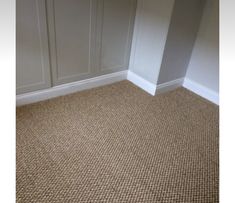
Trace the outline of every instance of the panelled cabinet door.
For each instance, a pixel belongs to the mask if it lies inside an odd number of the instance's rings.
[[[100,73],[103,74],[128,69],[129,63],[130,53],[133,31],[135,15],[136,7],[136,0],[99,0],[99,13],[98,17],[100,24],[98,25],[99,31],[97,35],[98,39],[97,38],[100,53],[99,54],[99,66],[98,68]]]
[[[93,70],[93,63],[95,50],[94,47],[95,34],[96,12],[97,8],[96,4],[96,0],[47,0],[49,33],[52,69],[53,81],[53,85],[57,85],[70,82],[81,80],[86,78],[91,77]]]
[[[48,46],[47,25],[46,22],[46,9],[44,0],[17,0],[16,3],[16,90],[17,94],[20,94],[50,87],[51,86],[49,57]]]
[[[136,0],[47,0],[50,49],[51,53],[51,57],[53,85],[57,85],[80,80],[108,73],[124,70],[128,68],[132,35],[133,29],[136,5]]]
[[[133,29],[136,5],[136,0],[17,0],[17,92],[18,94],[46,88],[53,86],[76,81],[108,73],[124,70],[128,68],[132,35]],[[49,32],[49,40],[47,35]]]

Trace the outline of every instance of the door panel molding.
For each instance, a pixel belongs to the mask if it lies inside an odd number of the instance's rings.
[[[45,0],[22,0],[16,2],[17,6],[16,15],[17,13],[16,24],[16,63],[16,93],[19,94],[51,87],[51,80],[50,67],[49,56],[48,37],[47,33],[46,12],[46,7]],[[32,29],[30,32],[26,29],[28,28]],[[30,18],[27,18],[26,14],[30,16]]]
[[[95,46],[96,23],[95,18],[96,20],[97,5],[96,0],[80,0],[80,2],[77,0],[48,0],[47,5],[48,23],[49,35],[52,70],[53,85],[57,85],[69,82],[77,81],[83,79],[89,78],[93,74],[94,70]],[[80,3],[85,7],[88,2],[89,6],[89,17],[83,16],[85,23],[83,24],[82,19],[79,12],[77,13],[71,11],[67,11],[65,6],[62,8],[61,6],[64,2],[66,6],[67,5],[72,7],[72,5],[69,5],[70,2],[76,6]],[[86,25],[86,19],[89,24],[87,27],[88,31],[87,33],[88,37],[87,47],[84,47],[85,42],[78,36],[73,36],[73,31],[84,35],[80,37],[86,38],[82,24]],[[63,30],[61,29],[63,21],[63,18],[67,19],[71,18],[71,21],[67,23],[72,25],[63,24],[69,28],[69,31]],[[63,9],[63,12],[58,12],[57,16],[56,9],[56,5],[57,3],[58,9]],[[71,44],[67,48],[65,43],[63,47],[64,40]],[[88,63],[84,66],[78,63],[83,60],[82,64]],[[73,17],[77,17],[78,19],[76,22]],[[70,39],[66,39],[67,35],[72,38]],[[82,53],[84,49],[87,49],[87,52]],[[57,33],[57,29],[60,29],[60,33]],[[63,40],[63,34],[66,33],[65,37]],[[59,16],[64,14],[66,16]],[[73,16],[77,14],[79,16]],[[74,43],[70,40],[74,40]],[[67,52],[66,49],[70,49]],[[69,51],[72,56],[69,55]],[[87,60],[83,59],[87,57]],[[67,70],[68,74],[66,72]]]
[[[99,24],[98,22],[99,29],[98,33],[100,33],[97,38],[99,53],[98,71],[101,73],[109,73],[114,71],[118,71],[128,69],[129,63],[130,54],[132,38],[134,26],[135,13],[137,4],[136,0],[125,0],[121,1],[103,0],[99,0],[99,5],[100,9],[99,11],[98,18]],[[118,31],[125,35],[125,40],[121,39],[109,49],[108,46],[112,44],[112,38],[114,35],[113,41],[118,38]],[[106,6],[113,6],[116,10],[114,2],[120,4],[120,10],[118,10],[118,15],[120,12],[120,16],[115,16],[114,12]],[[119,54],[122,61],[117,63],[112,63]],[[122,12],[126,12],[125,15],[129,17],[126,20]],[[113,58],[109,59],[110,55],[112,57],[111,51],[114,51]],[[117,31],[112,33],[112,29],[117,29]],[[118,45],[120,48],[118,51],[115,50]],[[108,43],[104,43],[106,39],[108,39]],[[115,21],[115,19],[121,20],[119,22]],[[123,4],[123,9],[121,9],[121,4]],[[127,27],[125,24],[127,20]],[[123,29],[118,30],[119,27]],[[125,10],[126,7],[129,10]],[[113,24],[113,27],[109,26]],[[112,20],[109,22],[110,18]],[[108,16],[111,14],[112,16]]]

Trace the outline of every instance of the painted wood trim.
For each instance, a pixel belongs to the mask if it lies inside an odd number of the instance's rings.
[[[157,94],[159,94],[170,91],[182,86],[183,82],[184,82],[184,78],[180,78],[178,79],[164,83],[157,85],[156,95]]]
[[[118,72],[110,74],[100,76],[88,79],[66,84],[53,87],[48,89],[37,91],[16,96],[16,106],[20,106],[37,102],[50,99],[53,98],[73,93],[80,91],[97,87],[114,83],[119,81],[126,80],[127,76],[127,71],[120,71],[122,72]]]
[[[185,78],[184,80],[183,87],[184,87],[189,90],[210,101],[215,104],[219,105],[219,93],[216,92],[196,82],[189,79],[190,78]]]
[[[154,96],[156,91],[156,85],[148,81],[131,71],[128,71],[127,80],[128,80],[145,91]]]

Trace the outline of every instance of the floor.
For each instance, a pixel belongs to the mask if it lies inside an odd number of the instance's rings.
[[[215,203],[219,201],[219,107],[183,88],[179,88],[173,91],[152,97],[126,80],[115,84],[85,91],[70,95],[38,103],[17,108],[17,132],[16,136],[17,166],[16,172],[17,178],[17,202],[29,203],[34,202],[40,203],[115,202],[133,202],[186,203],[196,202],[201,203]]]

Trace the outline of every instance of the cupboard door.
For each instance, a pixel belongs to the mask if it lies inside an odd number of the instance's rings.
[[[46,9],[44,0],[17,0],[16,3],[16,93],[19,94],[42,89],[47,88],[51,86],[49,57],[48,46],[47,26],[46,21]]]
[[[100,10],[99,19],[100,25],[98,25],[100,30],[99,32],[97,41],[98,41],[100,53],[99,64],[99,72],[103,74],[106,73],[118,71],[128,69],[133,30],[135,14],[136,6],[136,0],[99,0]]]
[[[57,85],[69,82],[77,81],[83,79],[91,77],[93,70],[93,62],[95,50],[94,49],[95,32],[96,10],[96,0],[49,0],[47,5],[48,9],[48,17],[50,45],[52,67],[53,85]]]

